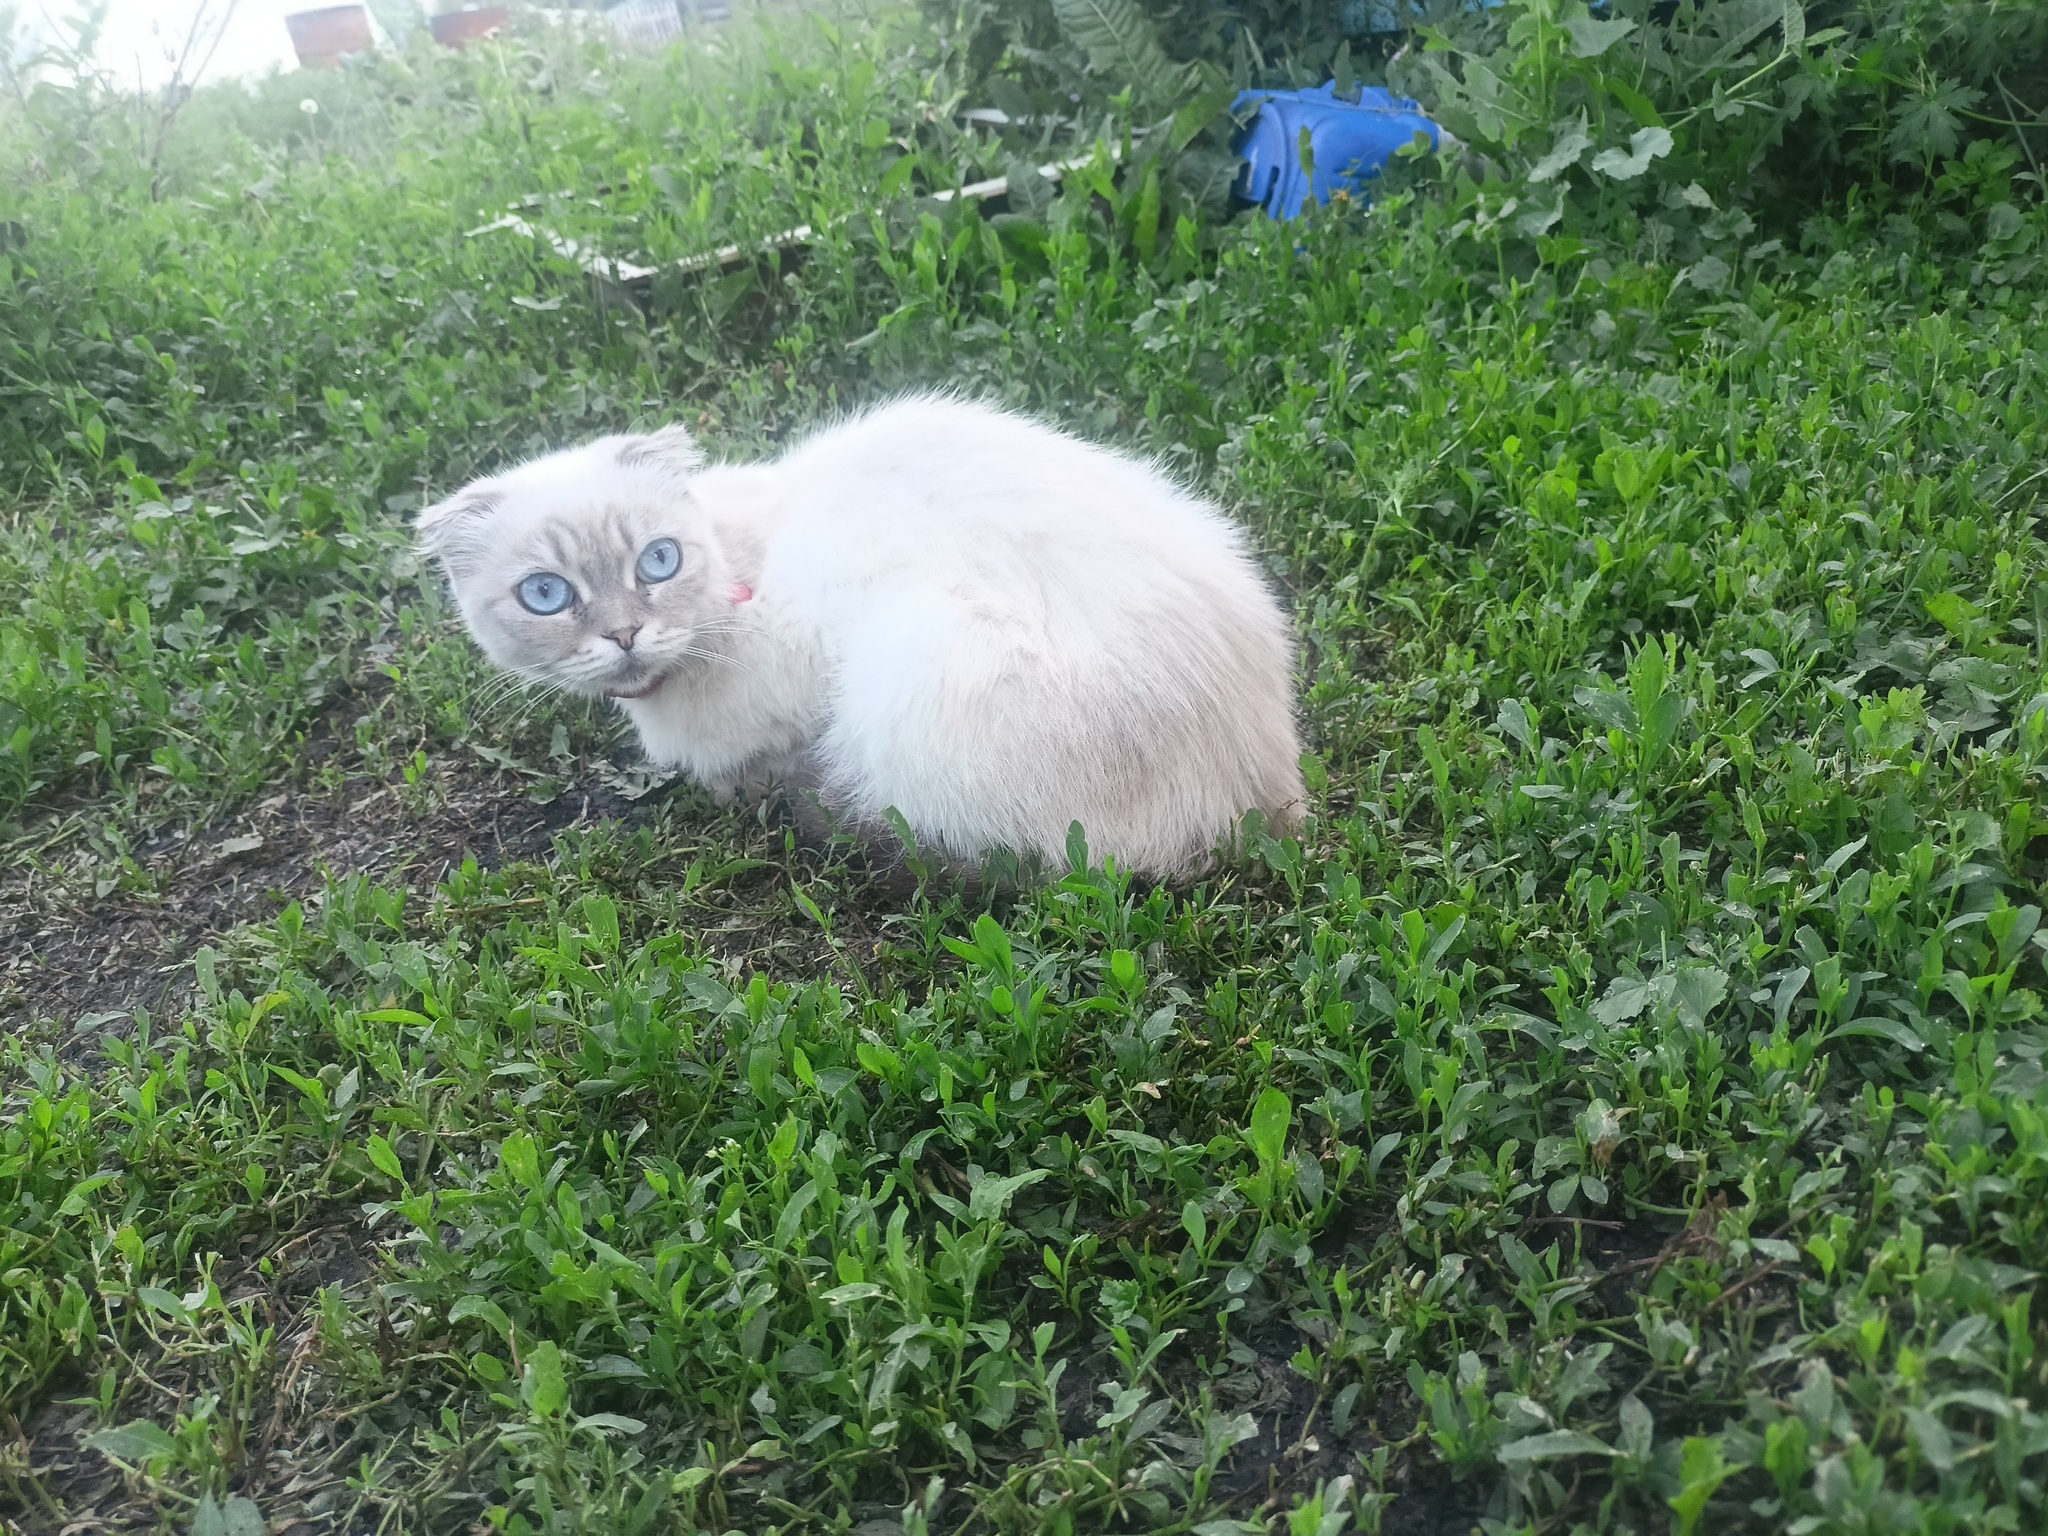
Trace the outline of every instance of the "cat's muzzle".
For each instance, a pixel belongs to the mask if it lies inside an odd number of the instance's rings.
[[[658,673],[639,686],[629,689],[605,689],[605,697],[616,700],[637,700],[649,697],[661,687],[667,679],[667,673]]]

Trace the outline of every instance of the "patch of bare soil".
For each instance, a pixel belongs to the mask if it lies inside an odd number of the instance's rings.
[[[1239,1520],[1267,1520],[1340,1477],[1350,1476],[1359,1489],[1372,1488],[1368,1468],[1382,1465],[1381,1486],[1392,1497],[1382,1510],[1382,1531],[1392,1536],[1470,1536],[1480,1515],[1474,1486],[1458,1483],[1415,1436],[1420,1406],[1403,1383],[1387,1382],[1374,1401],[1359,1404],[1342,1433],[1332,1427],[1332,1405],[1289,1362],[1306,1338],[1289,1327],[1274,1325],[1235,1340],[1212,1376],[1190,1368],[1172,1380],[1173,1391],[1186,1402],[1207,1390],[1219,1415],[1248,1414],[1255,1431],[1230,1450],[1210,1489]],[[1103,1402],[1102,1387],[1120,1378],[1120,1367],[1104,1354],[1081,1358],[1061,1379],[1058,1407],[1064,1433],[1076,1441],[1094,1433]]]
[[[101,892],[90,871],[35,868],[0,878],[0,1029],[19,1031],[48,1022],[77,1029],[113,1022],[139,1008],[175,1008],[189,982],[188,961],[199,947],[239,925],[272,917],[289,902],[320,889],[328,875],[356,873],[429,886],[469,856],[486,868],[543,854],[556,831],[599,820],[645,820],[651,810],[593,781],[541,805],[507,776],[478,773],[434,781],[424,796],[358,780],[338,795],[287,789],[226,821],[192,833],[172,831],[136,851],[144,874]]]
[[[368,1422],[335,1377],[350,1349],[323,1325],[320,1302],[322,1288],[338,1287],[357,1312],[379,1259],[360,1223],[338,1212],[333,1220],[292,1236],[253,1233],[214,1275],[231,1307],[249,1309],[250,1320],[268,1336],[256,1350],[205,1349],[217,1339],[148,1341],[117,1373],[113,1400],[103,1400],[98,1380],[58,1381],[26,1425],[0,1424],[0,1530],[24,1536],[79,1536],[160,1530],[191,1517],[164,1507],[142,1482],[85,1441],[96,1432],[140,1417],[169,1427],[212,1397],[212,1413],[234,1429],[213,1439],[233,1445],[222,1466],[230,1494],[255,1501],[275,1536],[305,1536],[348,1528],[366,1500],[349,1479],[360,1472],[359,1432]]]
[[[1424,1448],[1409,1443],[1419,1411],[1411,1393],[1398,1382],[1386,1385],[1368,1413],[1358,1412],[1344,1434],[1332,1429],[1328,1402],[1319,1402],[1313,1386],[1291,1367],[1290,1356],[1301,1340],[1282,1331],[1252,1344],[1239,1343],[1231,1352],[1232,1369],[1215,1383],[1217,1406],[1250,1413],[1259,1432],[1236,1447],[1215,1480],[1214,1489],[1241,1517],[1268,1518],[1338,1477],[1352,1475],[1361,1487],[1371,1486],[1362,1474],[1378,1453],[1386,1457],[1383,1488],[1394,1497],[1382,1511],[1382,1530],[1404,1536],[1468,1536],[1479,1515],[1472,1487],[1458,1485]]]

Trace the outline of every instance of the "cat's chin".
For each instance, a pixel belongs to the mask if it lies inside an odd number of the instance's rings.
[[[629,690],[605,690],[604,697],[619,701],[643,700],[649,697],[662,687],[667,680],[667,674],[661,672],[637,688]]]

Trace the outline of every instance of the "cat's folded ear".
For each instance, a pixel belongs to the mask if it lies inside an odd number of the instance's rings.
[[[452,567],[460,563],[464,554],[472,548],[484,525],[499,506],[498,490],[487,480],[473,483],[440,502],[426,508],[415,519],[415,529],[424,548],[432,555]]]
[[[620,437],[614,440],[617,444],[616,461],[624,468],[650,466],[669,469],[681,473],[689,473],[703,465],[704,456],[687,430],[679,425],[672,425],[650,434]]]

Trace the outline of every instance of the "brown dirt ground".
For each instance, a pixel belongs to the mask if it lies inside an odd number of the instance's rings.
[[[546,804],[535,803],[526,786],[499,774],[442,778],[416,807],[397,789],[358,779],[334,796],[290,788],[196,832],[168,831],[136,851],[144,877],[98,895],[92,867],[44,865],[0,874],[0,1031],[19,1033],[37,1026],[82,1030],[124,1019],[139,1007],[158,1012],[175,1007],[189,985],[189,961],[197,948],[239,925],[272,917],[288,903],[320,889],[329,874],[361,873],[429,887],[470,856],[487,868],[545,853],[556,831],[597,820],[645,820],[648,802],[635,803],[596,782],[572,787]]]
[[[320,1330],[319,1292],[338,1285],[359,1309],[380,1259],[359,1221],[347,1212],[332,1212],[297,1234],[251,1234],[214,1275],[231,1304],[250,1303],[256,1323],[273,1331],[273,1343],[253,1372],[249,1435],[232,1476],[235,1492],[258,1503],[274,1536],[305,1536],[348,1529],[366,1500],[347,1481],[359,1468],[358,1426],[367,1423],[331,1379]],[[59,1380],[25,1425],[0,1426],[0,1531],[27,1536],[91,1536],[165,1529],[166,1518],[185,1523],[83,1439],[103,1422],[92,1380]],[[220,1391],[225,1384],[166,1350],[119,1384],[114,1422],[143,1417],[168,1425],[201,1394]]]
[[[540,804],[526,785],[506,775],[455,772],[412,797],[357,776],[337,796],[290,788],[198,831],[169,830],[136,851],[142,874],[101,895],[94,890],[95,867],[75,844],[61,856],[0,873],[0,1032],[69,1041],[67,1053],[84,1057],[99,1027],[119,1027],[138,1009],[175,1010],[191,988],[190,958],[200,946],[321,889],[328,876],[361,873],[426,889],[469,856],[488,867],[544,855],[557,832],[603,820],[632,824],[650,819],[655,798],[635,803],[593,779]],[[230,1301],[248,1300],[276,1342],[257,1372],[255,1433],[235,1479],[236,1491],[259,1502],[274,1534],[348,1529],[363,1500],[348,1478],[358,1471],[357,1415],[335,1393],[319,1334],[319,1291],[337,1285],[360,1312],[380,1261],[374,1242],[355,1212],[337,1210],[292,1232],[250,1233],[216,1277]],[[28,1536],[155,1530],[166,1516],[132,1480],[81,1441],[102,1422],[93,1380],[55,1381],[27,1423],[0,1422],[0,1531]],[[174,1354],[162,1352],[145,1375],[121,1384],[118,1420],[141,1416],[169,1424],[192,1397],[218,1387],[183,1370]]]

